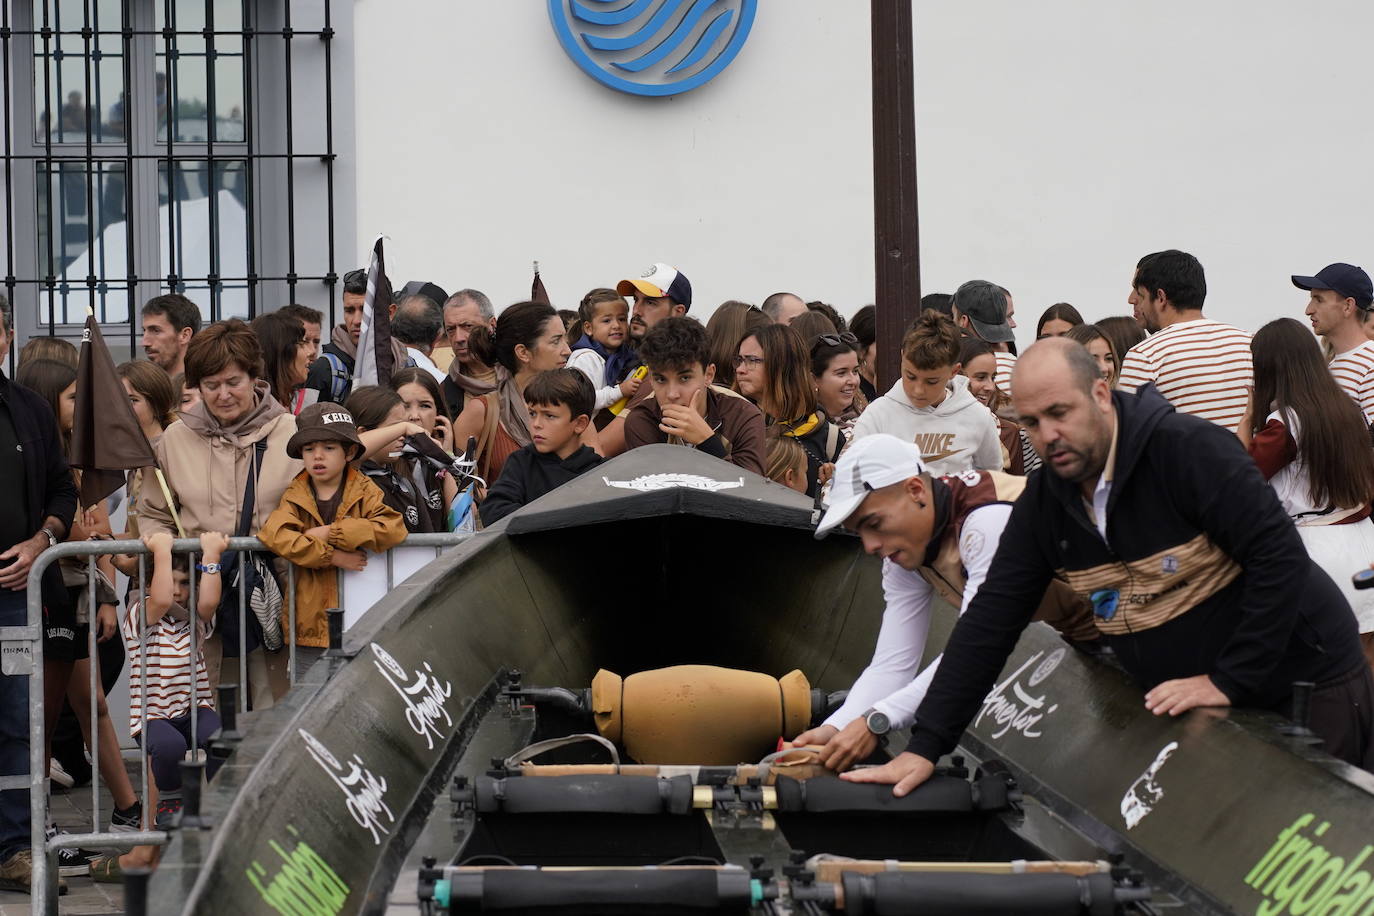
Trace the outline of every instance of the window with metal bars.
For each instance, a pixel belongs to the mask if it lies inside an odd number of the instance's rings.
[[[15,306],[17,342],[41,334],[77,335],[88,308],[94,310],[113,346],[126,339],[129,355],[139,355],[141,303],[162,292],[183,292],[200,306],[204,321],[253,316],[296,301],[334,315],[340,274],[357,265],[336,262],[336,251],[353,251],[351,219],[336,221],[337,160],[334,143],[338,29],[330,0],[0,0],[4,86],[4,290]]]

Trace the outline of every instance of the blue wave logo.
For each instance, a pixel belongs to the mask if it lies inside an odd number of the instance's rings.
[[[551,22],[566,52],[586,73],[612,89],[643,96],[668,96],[684,93],[705,84],[730,65],[746,41],[755,16],[757,0],[548,0]]]

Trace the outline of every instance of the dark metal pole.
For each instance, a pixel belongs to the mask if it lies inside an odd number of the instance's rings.
[[[879,392],[888,389],[900,376],[900,345],[905,329],[919,313],[920,285],[914,114],[912,0],[871,0],[875,250],[875,278],[877,379]]]

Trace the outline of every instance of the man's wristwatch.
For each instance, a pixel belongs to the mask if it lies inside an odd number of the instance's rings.
[[[223,565],[219,563],[212,563],[206,564],[196,563],[196,569],[197,571],[208,574],[220,574]]]
[[[888,733],[891,727],[891,723],[889,717],[875,708],[871,708],[862,714],[868,729],[872,734],[880,737]]]
[[[45,526],[40,531],[47,539],[49,547],[55,547],[59,542],[55,533],[48,527]]]

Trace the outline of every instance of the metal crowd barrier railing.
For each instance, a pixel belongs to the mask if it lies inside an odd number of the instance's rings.
[[[141,643],[147,626],[145,606],[149,551],[140,540],[96,540],[62,543],[43,552],[30,569],[27,590],[27,625],[0,628],[0,641],[10,650],[27,642],[30,662],[29,774],[0,776],[0,790],[26,789],[30,792],[31,838],[33,853],[32,914],[57,914],[57,850],[67,847],[131,848],[138,845],[164,845],[168,833],[153,828],[154,809],[147,803],[149,778],[147,742],[141,740],[139,754],[143,811],[142,829],[135,832],[101,832],[98,704],[102,695],[97,648],[96,559],[101,556],[136,555],[138,560],[137,582],[130,580],[140,605],[139,630]],[[88,645],[90,656],[90,731],[86,738],[91,758],[91,831],[46,837],[48,768],[45,741],[42,575],[53,562],[70,557],[86,558],[89,618]],[[197,577],[191,574],[188,610],[191,616],[191,736],[190,749],[193,759],[199,759],[196,710],[199,705],[194,665],[200,649],[197,603]],[[288,655],[288,677],[293,687],[297,678],[295,567],[288,563],[282,603],[288,613],[283,638]],[[247,594],[239,588],[238,712],[245,712],[248,700]],[[434,548],[436,555],[471,536],[463,533],[410,534],[400,547]],[[143,735],[148,734],[147,665],[145,658],[141,683],[130,683],[130,691],[139,690]],[[233,537],[226,552],[257,551],[273,557],[256,537]],[[190,554],[192,570],[201,545],[198,538],[174,539],[172,552]],[[392,552],[385,553],[387,591],[395,586]],[[345,605],[344,579],[339,571],[339,606]],[[122,618],[112,639],[123,639]],[[129,611],[122,606],[121,617]]]

